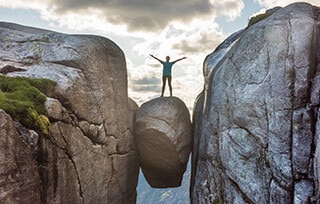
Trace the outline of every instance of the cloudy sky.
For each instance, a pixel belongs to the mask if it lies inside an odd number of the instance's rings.
[[[201,91],[203,86],[202,66],[205,56],[212,52],[229,34],[246,27],[249,17],[270,8],[277,6],[284,6],[297,1],[293,0],[9,0],[0,0],[0,21],[10,22],[57,31],[70,34],[92,34],[107,37],[119,45],[126,55],[129,85],[129,96],[139,104],[161,95],[161,79],[162,69],[160,64],[148,55],[153,54],[163,60],[168,55],[174,60],[186,55],[186,59],[175,64],[173,68],[173,94],[186,102],[187,106],[191,109],[195,98]],[[305,0],[314,5],[320,6],[320,0]],[[167,87],[165,95],[170,94]]]

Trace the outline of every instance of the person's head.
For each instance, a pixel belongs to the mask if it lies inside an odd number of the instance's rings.
[[[171,59],[170,58],[169,56],[166,56],[166,60],[167,62]]]

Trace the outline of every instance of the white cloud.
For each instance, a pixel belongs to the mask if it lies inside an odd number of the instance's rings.
[[[37,0],[30,0],[26,1],[22,0],[9,0],[11,1],[4,0],[0,0],[0,6],[3,7],[15,9],[16,8],[29,9],[42,10],[48,7],[48,2],[45,0],[41,1]]]
[[[152,98],[160,96],[161,80],[162,69],[160,64],[147,55],[153,54],[163,59],[166,55],[170,55],[172,60],[184,56],[189,58],[174,65],[173,76],[173,84],[174,94],[186,101],[189,108],[193,105],[193,100],[201,90],[203,85],[202,64],[207,54],[212,52],[215,48],[225,37],[215,19],[221,16],[227,17],[230,21],[240,16],[245,4],[242,0],[165,0],[158,1],[142,0],[45,0],[0,0],[0,7],[26,9],[33,9],[39,12],[41,18],[49,22],[52,26],[78,32],[87,31],[105,36],[114,35],[121,36],[122,43],[126,58],[128,71],[129,95],[140,104]],[[285,6],[297,0],[252,0],[257,2],[266,9],[276,6]],[[304,0],[319,7],[320,0]]]
[[[198,30],[198,32],[195,32],[188,36],[188,35],[184,34],[184,37],[173,45],[172,48],[176,50],[178,50],[182,53],[192,54],[196,53],[207,52],[214,50],[214,48],[220,44],[224,37],[222,33],[218,31],[215,30],[210,32],[211,31],[205,30]]]
[[[254,0],[254,1],[259,3],[262,6],[268,9],[271,8],[278,6],[284,7],[285,6],[289,5],[289,4],[297,2],[302,2],[298,0]],[[313,5],[320,6],[320,1],[318,0],[303,0],[303,2],[305,2],[309,3]]]
[[[49,22],[53,27],[62,28],[79,33],[86,31],[106,36],[110,34],[120,36],[129,42],[120,42],[128,46],[125,49],[128,73],[129,96],[140,104],[155,97],[159,97],[161,93],[161,85],[162,66],[147,55],[152,54],[164,59],[165,55],[170,55],[172,60],[185,56],[189,58],[174,65],[173,76],[173,87],[174,95],[182,98],[190,108],[193,104],[194,99],[201,90],[203,85],[202,64],[207,54],[213,51],[218,44],[225,38],[219,27],[215,22],[215,17],[224,16],[231,20],[240,15],[244,5],[242,0],[179,0],[175,1],[169,0],[154,1],[146,0],[94,0],[90,1],[84,0],[11,0],[0,0],[0,7],[27,9],[33,9],[39,12],[41,18]]]
[[[231,21],[240,16],[241,14],[241,12],[244,7],[244,2],[241,0],[242,1],[236,0],[221,0],[223,1],[215,0],[211,0],[213,6],[214,4],[215,6],[215,12],[216,12],[218,16],[224,16],[229,17],[229,21]]]
[[[199,20],[197,19],[190,23],[189,27],[177,22],[172,23],[161,32],[151,35],[142,42],[135,45],[132,49],[140,55],[145,57],[141,69],[130,68],[129,86],[130,88],[129,93],[132,98],[136,98],[137,101],[144,102],[150,98],[159,97],[161,94],[161,88],[162,84],[161,80],[162,72],[162,65],[157,61],[148,55],[152,54],[165,61],[165,56],[169,55],[172,61],[183,56],[187,56],[187,59],[180,61],[173,66],[173,77],[172,81],[173,89],[173,95],[182,99],[187,105],[190,110],[191,110],[195,99],[201,91],[203,87],[203,83],[202,64],[207,54],[212,52],[219,43],[223,40],[224,36],[219,27],[212,19],[205,19]],[[149,83],[149,87],[145,85],[139,87],[145,91],[137,91],[136,87],[132,86],[132,82],[137,82],[137,79],[148,81],[144,79],[153,77],[158,78],[159,84],[157,87]],[[169,89],[166,87],[165,95],[169,96]],[[154,88],[148,92],[150,93],[145,92],[147,88]],[[135,68],[137,65],[133,65]]]
[[[147,0],[116,0],[94,0],[90,1],[86,0],[31,0],[27,1],[19,0],[0,0],[0,6],[4,7],[17,8],[34,9],[39,11],[44,19],[55,21],[61,26],[72,26],[73,28],[86,29],[94,27],[97,24],[103,24],[109,28],[117,28],[126,29],[130,31],[143,31],[156,32],[160,31],[166,27],[172,22],[180,22],[186,25],[198,18],[215,17],[218,15],[226,16],[232,19],[240,15],[244,5],[243,1],[235,0],[178,0],[174,1],[170,0],[153,1]],[[97,21],[102,23],[95,23]]]

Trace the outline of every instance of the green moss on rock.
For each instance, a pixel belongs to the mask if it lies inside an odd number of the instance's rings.
[[[280,7],[275,7],[273,8],[268,10],[264,13],[256,15],[250,18],[249,23],[248,21],[248,26],[246,27],[250,27],[256,23],[262,20],[267,18],[282,8]]]
[[[43,134],[48,134],[49,122],[48,118],[46,117],[47,113],[44,104],[46,100],[46,96],[52,96],[56,82],[46,79],[34,79],[23,77],[11,77],[0,75],[0,108],[7,112],[15,120],[19,121],[25,127],[39,131]]]
[[[261,14],[251,17],[249,21],[248,26],[249,27],[262,20],[270,16],[270,14],[266,13],[262,13],[264,14]]]

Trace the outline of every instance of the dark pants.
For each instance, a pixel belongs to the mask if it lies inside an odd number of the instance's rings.
[[[162,92],[161,97],[163,97],[165,89],[166,83],[167,78],[168,80],[168,81],[170,92],[170,96],[172,96],[172,88],[171,83],[172,79],[171,75],[163,75],[162,82],[163,80]]]

